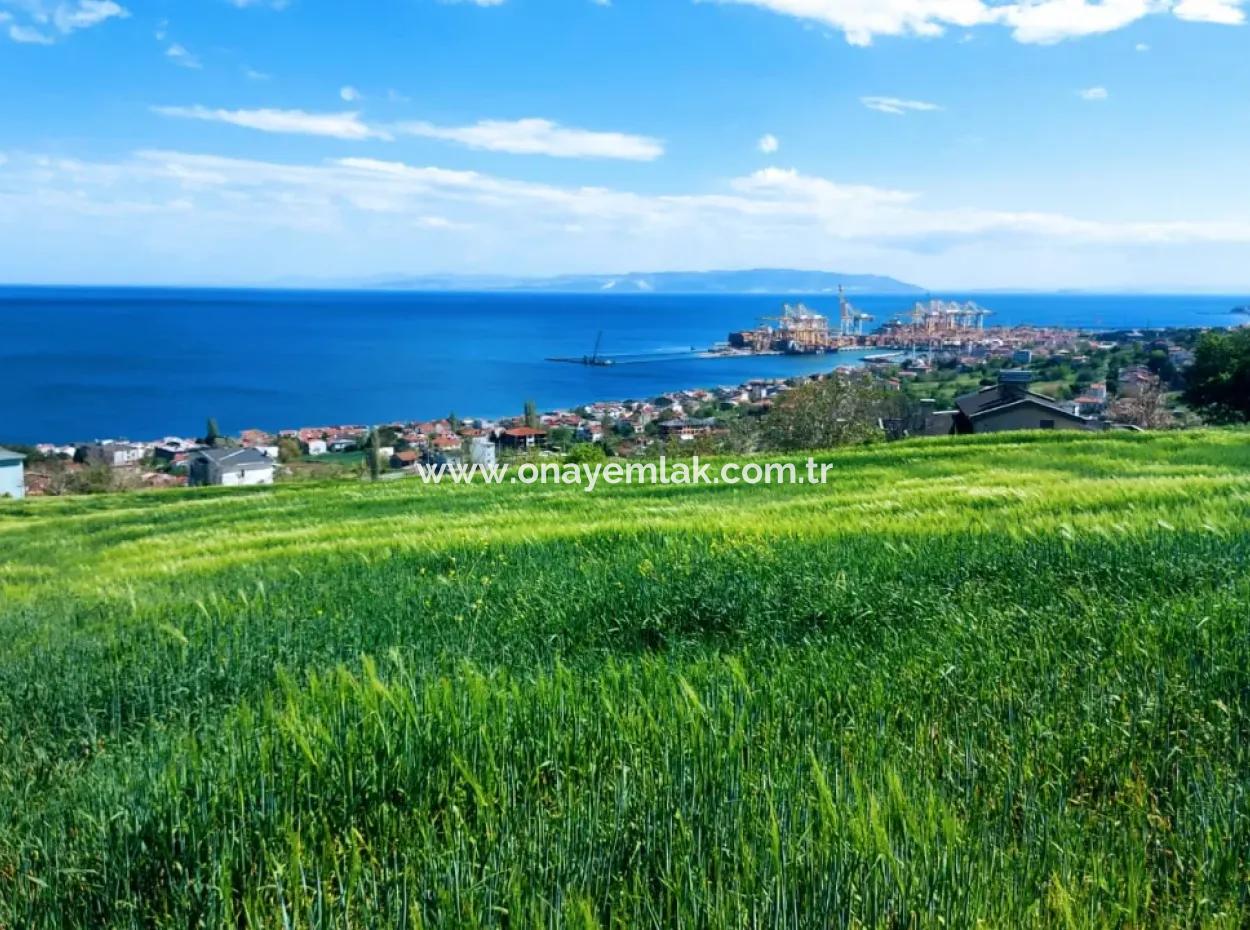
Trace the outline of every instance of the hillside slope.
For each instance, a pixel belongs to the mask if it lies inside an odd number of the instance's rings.
[[[665,293],[689,294],[716,293],[804,294],[835,293],[841,285],[850,293],[920,295],[925,292],[918,286],[880,275],[785,269],[749,269],[743,270],[675,272],[632,272],[617,274],[564,275],[546,278],[515,278],[480,276],[439,275],[383,279],[372,283],[376,286],[400,289],[427,290],[513,290],[576,293]]]
[[[1250,911],[1250,433],[1212,432],[1161,435],[1007,436],[909,442],[822,455],[835,466],[828,487],[562,489],[425,487],[414,481],[32,501],[0,507],[0,624],[10,645],[0,657],[0,927],[683,927],[1246,926]]]

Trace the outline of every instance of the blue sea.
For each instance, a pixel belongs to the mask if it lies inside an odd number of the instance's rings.
[[[465,418],[518,414],[528,398],[545,410],[599,400],[645,398],[667,390],[741,383],[756,377],[785,377],[822,371],[862,356],[697,358],[688,350],[703,349],[799,298],[761,295],[629,295],[503,294],[11,287],[0,290],[0,443],[66,442],[108,437],[135,440],[200,433],[211,415],[228,434],[244,429],[421,419],[456,413]],[[1231,313],[1247,296],[943,294],[946,299],[973,299],[995,312],[990,323],[1032,323],[1104,328],[1231,325],[1246,320]],[[858,296],[854,304],[882,321],[906,312],[915,299],[907,296]],[[620,358],[612,368],[548,362],[550,356],[582,356],[591,352],[600,332],[603,354]],[[837,299],[827,294],[804,299],[813,308],[837,315]]]

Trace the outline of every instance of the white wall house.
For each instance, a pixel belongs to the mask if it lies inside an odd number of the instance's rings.
[[[190,459],[189,482],[190,486],[235,486],[270,485],[274,483],[275,462],[253,448],[227,449],[212,449],[198,450]]]
[[[25,496],[24,473],[24,464],[25,456],[0,447],[0,499],[8,498],[21,499]]]
[[[486,437],[474,437],[470,443],[469,447],[470,463],[487,467],[493,467],[496,463],[496,446]]]

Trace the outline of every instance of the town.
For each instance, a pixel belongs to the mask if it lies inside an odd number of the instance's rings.
[[[211,419],[203,437],[169,436],[147,441],[112,439],[0,449],[0,497],[187,486],[272,484],[276,481],[360,475],[367,471],[389,479],[413,473],[418,465],[459,463],[487,465],[521,456],[567,454],[582,444],[611,456],[632,457],[697,449],[702,452],[769,451],[768,441],[758,428],[781,397],[805,385],[833,378],[869,386],[875,400],[863,411],[884,438],[1029,429],[1155,429],[1199,424],[1177,401],[1199,330],[1091,334],[1058,328],[1014,327],[1008,332],[982,326],[988,310],[935,303],[918,306],[912,323],[889,323],[867,338],[883,348],[907,344],[907,350],[868,355],[861,366],[842,365],[817,375],[786,379],[757,379],[738,385],[672,391],[652,398],[594,402],[577,408],[539,411],[528,401],[517,416],[494,419],[447,417],[372,425],[334,424],[275,430],[245,429],[236,437],[222,437]],[[790,308],[781,316],[792,334],[823,332],[823,317]]]

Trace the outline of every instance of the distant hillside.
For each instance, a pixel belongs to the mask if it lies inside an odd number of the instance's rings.
[[[376,281],[375,287],[420,290],[493,290],[586,293],[721,293],[812,294],[834,292],[842,285],[849,293],[911,294],[923,293],[923,288],[885,276],[782,269],[755,269],[749,270],[694,272],[632,272],[621,274],[566,275],[546,278],[526,278],[498,276],[429,275]]]

